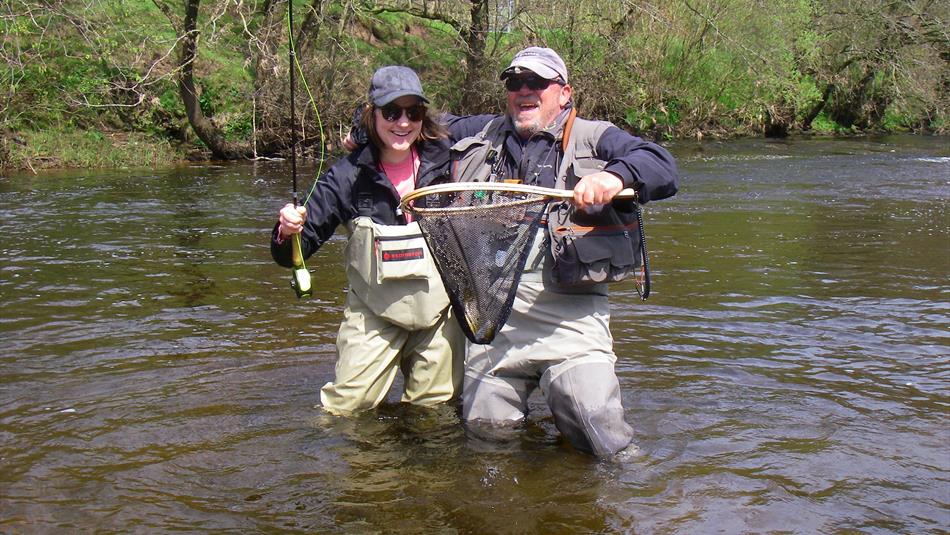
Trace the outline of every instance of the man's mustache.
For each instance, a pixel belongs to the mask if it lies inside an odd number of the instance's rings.
[[[515,99],[514,104],[516,106],[521,106],[526,104],[533,105],[537,105],[540,103],[540,99],[533,97],[521,97]]]

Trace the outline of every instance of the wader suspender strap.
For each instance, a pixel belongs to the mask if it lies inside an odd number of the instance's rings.
[[[372,218],[374,207],[374,201],[372,188],[370,187],[369,180],[365,177],[363,172],[359,172],[356,183],[356,194],[357,200],[356,205],[357,211],[359,216]]]
[[[575,152],[575,143],[571,136],[572,130],[577,113],[576,108],[572,107],[564,123],[562,131],[562,159],[555,180],[555,188],[560,189],[566,189],[566,179],[569,166],[573,163]]]

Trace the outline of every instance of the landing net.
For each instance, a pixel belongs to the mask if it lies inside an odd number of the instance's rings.
[[[418,222],[440,273],[454,310],[466,335],[474,344],[489,344],[507,320],[511,311],[517,287],[541,219],[554,190],[498,183],[459,183],[422,188],[404,197],[402,203]]]

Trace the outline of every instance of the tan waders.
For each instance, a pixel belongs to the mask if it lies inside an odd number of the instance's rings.
[[[417,224],[398,226],[377,225],[366,217],[358,217],[347,225],[350,235],[346,249],[346,270],[350,286],[343,320],[337,337],[338,357],[334,380],[321,388],[321,403],[331,413],[348,413],[375,407],[385,398],[400,370],[405,378],[402,401],[424,405],[438,404],[457,397],[460,389],[465,338],[448,305],[448,298]]]
[[[463,418],[467,421],[479,421],[502,425],[519,421],[526,416],[528,396],[539,386],[555,419],[556,428],[579,450],[598,455],[610,455],[626,447],[633,439],[633,429],[625,422],[618,379],[614,370],[615,357],[609,326],[609,304],[604,287],[596,287],[586,293],[561,293],[540,277],[543,266],[529,258],[528,269],[536,268],[535,272],[525,272],[519,285],[511,314],[507,322],[490,345],[469,344],[463,391]]]

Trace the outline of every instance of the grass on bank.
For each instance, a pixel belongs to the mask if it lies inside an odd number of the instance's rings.
[[[185,154],[167,140],[135,132],[118,132],[110,133],[76,130],[54,131],[20,131],[15,139],[0,137],[0,168],[36,170],[54,168],[114,168],[168,165],[185,160]]]

